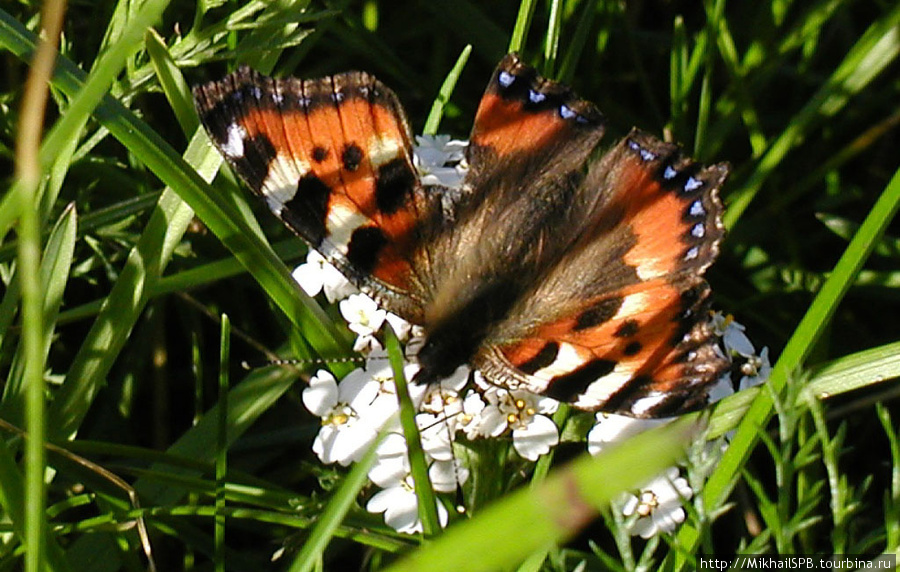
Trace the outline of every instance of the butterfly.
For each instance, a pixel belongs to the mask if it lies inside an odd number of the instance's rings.
[[[479,104],[466,153],[469,170],[459,188],[422,184],[413,165],[409,124],[396,94],[368,73],[349,72],[312,80],[268,78],[244,66],[220,80],[195,87],[192,94],[204,128],[229,165],[284,223],[387,310],[425,328],[427,338],[418,355],[417,383],[434,383],[466,363],[478,369],[489,382],[508,389],[525,389],[588,409],[644,417],[674,415],[704,406],[706,390],[729,366],[716,341],[709,312],[710,289],[702,274],[717,256],[723,231],[718,193],[729,171],[726,164],[703,166],[683,154],[680,148],[635,128],[604,152],[597,150],[606,124],[600,111],[563,84],[544,78],[514,53],[501,59]]]

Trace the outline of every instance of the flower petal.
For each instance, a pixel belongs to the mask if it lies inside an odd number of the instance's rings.
[[[306,408],[315,415],[321,417],[325,416],[329,411],[337,405],[339,393],[337,382],[332,374],[324,370],[319,370],[316,374],[310,378],[308,387],[303,390],[302,395],[302,400]]]
[[[540,456],[549,452],[551,448],[559,442],[558,430],[554,422],[548,417],[536,414],[524,428],[513,430],[513,442],[515,450],[523,457],[535,462]]]

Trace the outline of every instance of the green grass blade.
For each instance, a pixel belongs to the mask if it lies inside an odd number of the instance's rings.
[[[8,518],[13,531],[19,539],[25,539],[25,480],[15,460],[14,453],[9,447],[9,443],[5,438],[0,440],[0,506],[3,510],[5,518]],[[53,537],[47,537],[44,544],[46,557],[45,566],[55,572],[66,572],[70,569],[62,550]]]
[[[162,38],[152,29],[148,29],[145,35],[145,45],[155,72],[165,95],[184,133],[192,135],[199,127],[199,120],[192,104],[192,99],[190,89],[181,72],[167,48]]]
[[[307,572],[313,569],[321,561],[325,548],[350,509],[354,505],[361,490],[368,482],[368,473],[376,459],[376,450],[386,434],[382,432],[360,461],[355,463],[326,507],[302,548],[293,561],[289,572]]]
[[[517,17],[509,44],[508,48],[508,52],[520,52],[524,49],[536,5],[536,0],[521,0]]]
[[[458,30],[461,38],[466,38],[466,42],[475,46],[475,53],[493,62],[498,61],[502,54],[506,53],[506,48],[509,36],[505,28],[498,26],[486,12],[489,5],[479,2],[473,2],[469,0],[434,0],[425,4],[443,23],[449,29]]]
[[[39,572],[45,564],[45,535],[46,531],[45,512],[46,492],[44,484],[45,461],[44,442],[46,433],[45,418],[45,386],[43,372],[45,361],[42,350],[45,331],[43,320],[44,292],[40,277],[41,252],[40,241],[40,217],[36,207],[39,178],[36,172],[30,178],[20,174],[24,200],[19,211],[19,249],[17,261],[22,301],[22,385],[25,390],[25,426],[28,433],[25,440],[25,487],[24,544],[26,548],[25,572]]]
[[[223,314],[221,320],[219,375],[219,411],[217,417],[217,450],[215,472],[216,487],[215,496],[215,506],[216,510],[214,536],[215,544],[214,565],[217,572],[225,572],[225,512],[226,504],[225,489],[227,473],[228,399],[230,360],[230,342],[231,332],[230,321],[227,314]]]
[[[416,408],[411,399],[404,371],[404,355],[398,339],[390,325],[385,330],[386,346],[393,375],[400,409],[400,422],[408,451],[408,455],[415,493],[418,500],[418,510],[425,537],[431,538],[437,535],[441,530],[434,493],[422,444],[420,432],[415,418]]]
[[[623,491],[647,481],[678,459],[691,436],[696,431],[697,416],[692,416],[642,434],[596,457],[583,455],[567,466],[553,471],[545,481],[536,487],[523,487],[484,509],[470,520],[459,523],[447,530],[440,538],[420,549],[388,570],[392,572],[427,570],[434,572],[465,570],[469,572],[506,569],[533,553],[569,538],[594,518],[598,510]],[[622,471],[620,467],[630,467],[630,471]],[[498,538],[516,540],[498,542]]]
[[[543,67],[544,75],[548,77],[555,77],[562,24],[562,13],[561,0],[551,0],[550,5],[549,22],[544,40],[544,62]]]
[[[892,421],[890,413],[885,405],[878,403],[877,408],[877,413],[889,442],[890,452],[892,461],[891,486],[885,493],[884,503],[885,507],[886,541],[887,553],[900,553],[900,440],[896,426]]]
[[[191,209],[172,192],[167,190],[162,196],[140,240],[132,252],[70,367],[64,383],[58,392],[49,412],[54,425],[50,430],[56,439],[69,438],[78,428],[95,396],[104,382],[107,373],[127,340],[131,330],[146,302],[148,284],[152,284],[161,272],[193,216]],[[212,176],[215,166],[207,169],[207,176]]]
[[[557,76],[560,81],[567,84],[572,82],[575,76],[576,67],[580,58],[585,51],[587,47],[588,40],[590,39],[594,21],[596,18],[598,8],[593,2],[585,2],[583,6],[583,11],[578,23],[566,50],[565,57],[560,67]]]
[[[713,4],[706,2],[708,20],[703,32],[705,36],[703,59],[704,68],[701,83],[700,97],[698,105],[698,115],[696,123],[694,139],[694,155],[699,158],[703,156],[705,150],[712,105],[712,92],[711,83],[715,60],[715,45],[714,38],[717,30],[720,26],[722,21],[725,2],[721,0],[716,0]]]
[[[428,135],[435,135],[443,115],[444,108],[449,101],[461,73],[467,63],[472,51],[472,45],[467,45],[463,50],[456,62],[444,81],[434,102],[423,129],[423,134]]]
[[[870,253],[875,247],[900,205],[900,171],[897,171],[852,240],[795,331],[775,365],[768,383],[775,393],[781,393],[788,381],[801,366],[819,339],[841,300]],[[735,479],[759,438],[760,429],[764,427],[773,414],[773,400],[769,391],[763,391],[758,394],[745,415],[728,449],[710,478],[702,494],[706,508],[719,507],[725,502]],[[697,530],[689,525],[684,525],[677,536],[679,544],[689,550],[694,548],[699,539]],[[676,569],[684,569],[683,552],[675,556]]]
[[[900,341],[849,355],[812,369],[807,390],[815,396],[821,399],[880,384],[900,377]]]
[[[852,96],[857,94],[900,55],[900,4],[888,14],[874,23],[859,39],[828,80],[795,116],[787,127],[771,145],[743,186],[732,198],[723,219],[726,228],[733,228],[769,177],[781,163],[786,156],[812,127],[841,110]]]
[[[231,445],[296,382],[298,374],[294,369],[273,367],[252,372],[230,390],[227,397],[227,417],[229,421],[227,445]],[[217,450],[217,425],[221,404],[217,404],[208,410],[203,418],[166,450],[168,454],[202,463],[210,464],[214,462]],[[148,506],[152,504],[175,504],[181,502],[187,491],[182,488],[145,478],[136,480],[134,487]],[[175,467],[161,462],[158,467],[170,475],[197,475],[201,473],[200,469],[185,467]]]
[[[50,350],[55,326],[74,253],[77,222],[77,215],[73,203],[66,209],[51,232],[45,250],[44,258],[41,262],[40,277],[42,297],[43,332],[41,345],[42,369]],[[3,392],[3,399],[0,405],[0,418],[19,426],[23,421],[20,417],[26,397],[24,366],[24,354],[21,350],[14,358]]]

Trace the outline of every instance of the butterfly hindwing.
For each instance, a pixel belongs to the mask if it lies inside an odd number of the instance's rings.
[[[716,256],[723,231],[718,191],[727,173],[726,165],[702,166],[683,156],[677,147],[635,130],[588,167],[588,173],[578,193],[593,198],[594,206],[573,245],[495,331],[476,360],[481,369],[490,371],[508,385],[519,385],[586,408],[649,416],[675,413],[700,406],[704,388],[717,379],[728,363],[716,348],[708,311],[709,289],[701,274]]]

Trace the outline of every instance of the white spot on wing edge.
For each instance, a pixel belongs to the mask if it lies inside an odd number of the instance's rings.
[[[561,343],[554,361],[545,367],[534,372],[533,376],[543,381],[548,383],[556,377],[569,373],[584,365],[586,359],[573,344],[565,343]]]
[[[579,395],[574,403],[575,407],[595,408],[607,402],[611,396],[623,388],[633,377],[639,364],[637,360],[619,362],[610,373],[590,383],[585,391]]]
[[[310,171],[310,164],[296,159],[292,156],[278,155],[270,164],[269,172],[262,184],[262,192],[270,208],[275,212],[277,204],[279,212],[281,206],[293,199],[297,192],[299,180]]]
[[[667,394],[654,392],[647,396],[639,399],[635,401],[631,409],[632,413],[639,416],[647,413],[666,400]]]
[[[244,140],[247,136],[247,132],[242,126],[237,123],[231,123],[227,129],[227,140],[221,145],[221,149],[224,154],[231,158],[241,158],[244,154]]]

